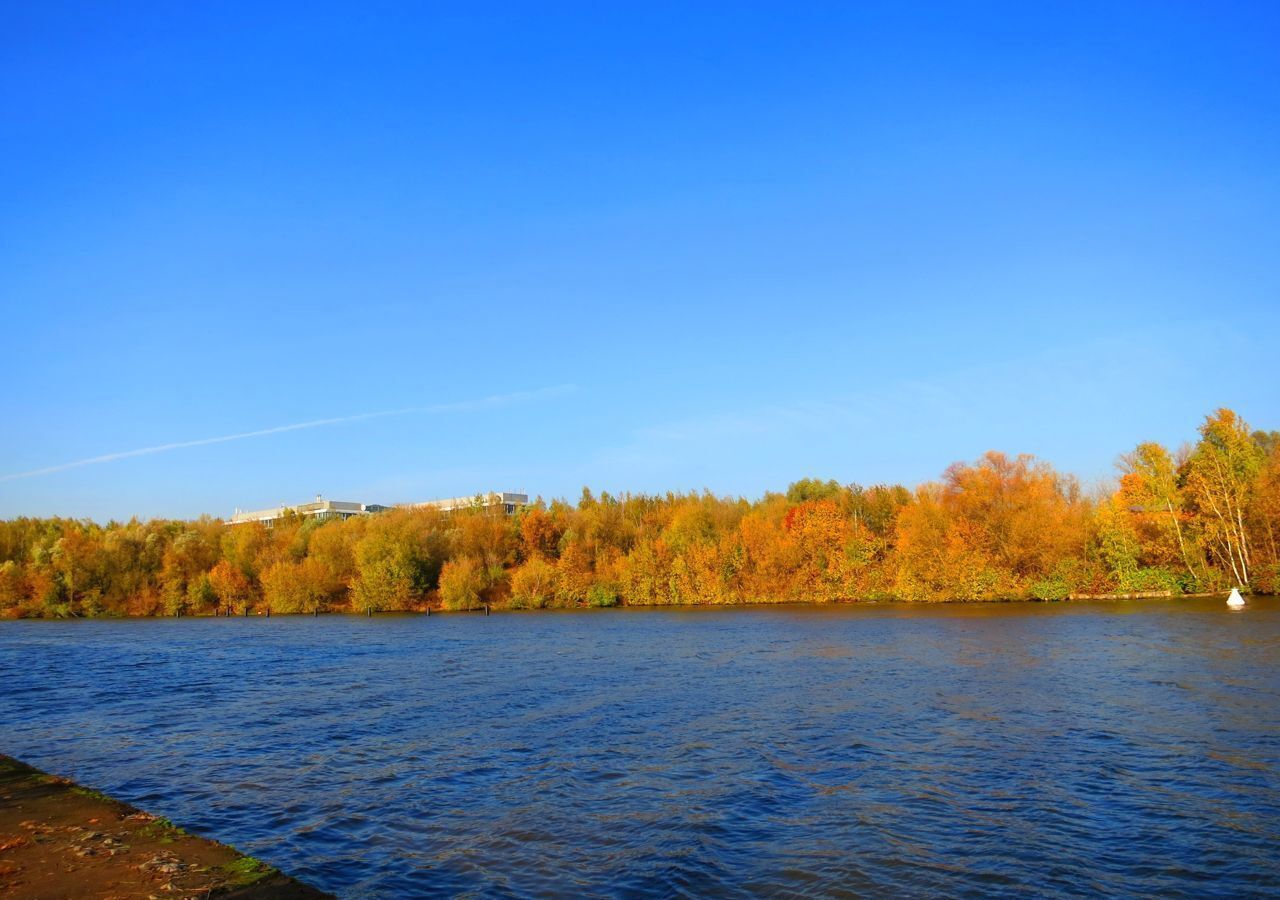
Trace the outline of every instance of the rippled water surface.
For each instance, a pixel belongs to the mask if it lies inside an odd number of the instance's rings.
[[[481,615],[0,623],[0,751],[104,790],[273,862],[303,879],[344,896],[395,897],[423,893],[538,894],[828,894],[1097,893],[1241,896],[1280,892],[1280,602],[1257,598],[1242,612],[1229,612],[1220,600],[1044,605],[639,610]]]

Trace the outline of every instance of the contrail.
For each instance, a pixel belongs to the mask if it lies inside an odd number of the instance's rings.
[[[435,414],[472,411],[566,394],[576,390],[575,385],[560,385],[540,389],[490,396],[475,400],[411,407],[314,420],[233,434],[165,444],[108,454],[33,470],[0,476],[1,482],[52,474],[75,468],[182,449],[228,442],[282,433],[379,418],[416,414]]]

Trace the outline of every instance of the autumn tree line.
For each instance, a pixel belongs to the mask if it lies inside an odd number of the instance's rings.
[[[577,504],[538,501],[510,516],[480,508],[451,513],[405,507],[343,521],[287,518],[270,528],[210,519],[97,524],[83,520],[19,518],[0,522],[0,614],[13,617],[345,612],[397,610],[549,607],[881,600],[929,601],[1030,599],[1059,600],[1082,594],[1218,591],[1234,586],[1274,594],[1280,584],[1280,432],[1253,432],[1232,410],[1222,409],[1204,419],[1196,442],[1175,452],[1148,442],[1121,456],[1115,489],[1085,493],[1076,480],[1031,457],[988,453],[975,462],[951,465],[939,480],[915,488],[803,480],[754,502],[703,494],[597,496],[585,488]]]

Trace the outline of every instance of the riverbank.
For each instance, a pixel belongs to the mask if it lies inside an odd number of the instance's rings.
[[[810,606],[815,607],[897,605],[925,607],[938,606],[1023,604],[1037,605],[1103,601],[1160,600],[1190,600],[1217,597],[1226,598],[1229,592],[1225,591],[1182,593],[1168,591],[1152,591],[1121,593],[1074,593],[1064,597],[1048,599],[1021,597],[990,599],[961,598],[930,600],[910,600],[894,597],[805,601],[788,599],[768,599],[725,602],[692,602],[648,603],[620,602],[606,605],[584,603],[575,605],[549,604],[542,606],[517,605],[506,600],[462,608],[450,608],[438,603],[423,603],[401,608],[370,610],[338,608],[302,613],[275,613],[261,608],[228,613],[224,611],[162,615],[158,614],[61,617],[65,619],[254,618],[284,618],[344,616],[364,617],[382,615],[485,615],[504,612],[566,612],[599,609],[699,609]],[[1244,596],[1249,597],[1275,595],[1255,592]],[[60,617],[36,616],[28,618],[54,620]]]
[[[119,900],[156,897],[309,900],[330,897],[229,846],[187,833],[169,822],[65,779],[45,773],[9,757],[0,755],[0,896],[26,898],[110,897]]]

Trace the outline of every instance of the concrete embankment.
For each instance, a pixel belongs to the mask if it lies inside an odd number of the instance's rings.
[[[318,900],[329,896],[225,845],[187,833],[168,821],[56,776],[50,775],[0,754],[0,896],[28,900],[62,898],[233,898],[237,900]]]

